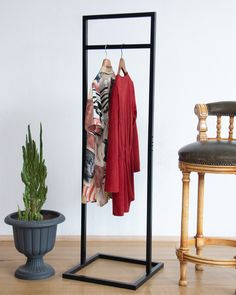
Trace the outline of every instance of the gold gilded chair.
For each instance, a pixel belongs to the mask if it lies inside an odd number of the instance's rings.
[[[236,114],[236,102],[232,101],[225,101],[206,104],[197,104],[194,110],[199,120],[197,130],[199,131],[196,142],[186,145],[179,150],[179,167],[183,174],[182,183],[182,208],[181,227],[180,248],[175,251],[180,262],[180,275],[179,286],[187,286],[187,262],[196,263],[195,270],[202,270],[202,265],[220,266],[231,267],[236,267],[236,259],[227,260],[211,259],[206,257],[202,257],[202,250],[204,246],[211,245],[223,245],[236,247],[236,241],[232,240],[217,238],[204,237],[203,232],[203,215],[204,193],[204,179],[205,173],[230,174],[236,174],[236,139],[233,138],[234,117]],[[190,172],[198,172],[198,194],[197,217],[197,233],[193,240],[188,238],[189,196]],[[208,138],[207,133],[207,127],[206,120],[208,116],[217,116],[216,133],[216,138]],[[229,116],[229,130],[227,138],[221,138],[221,120],[222,116]],[[189,248],[190,245],[195,245],[196,249],[196,255],[190,255]]]

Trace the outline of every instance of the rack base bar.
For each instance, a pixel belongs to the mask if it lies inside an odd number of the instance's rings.
[[[75,274],[79,271],[98,259],[104,259],[129,263],[137,264],[146,266],[146,261],[144,260],[135,259],[126,257],[97,253],[86,260],[85,264],[79,264],[70,269],[64,273],[63,273],[62,277],[66,279],[70,279],[80,281],[104,285],[132,290],[136,290],[156,273],[165,266],[160,262],[152,262],[151,272],[142,276],[137,280],[131,283],[124,282],[97,278],[83,275]]]

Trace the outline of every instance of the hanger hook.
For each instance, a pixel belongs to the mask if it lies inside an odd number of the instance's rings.
[[[105,46],[105,55],[107,59],[107,43]]]
[[[121,47],[121,58],[123,58],[123,45],[125,44],[122,44]]]

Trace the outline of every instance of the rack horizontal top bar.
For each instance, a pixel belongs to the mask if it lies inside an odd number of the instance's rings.
[[[155,13],[156,12],[144,12],[142,13],[129,13],[117,14],[113,14],[95,15],[87,15],[83,16],[84,21],[85,20],[100,19],[107,19],[124,18],[131,18],[148,17],[153,17]]]
[[[151,46],[151,44],[147,43],[148,44],[143,43],[145,44],[118,44],[96,45],[86,45],[85,48],[87,50],[99,50],[97,49],[105,50],[105,46],[106,48],[107,49],[140,49],[150,48]]]

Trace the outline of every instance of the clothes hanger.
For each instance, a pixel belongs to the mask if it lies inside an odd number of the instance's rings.
[[[118,67],[117,75],[120,75],[121,69],[124,75],[126,75],[128,73],[126,69],[124,57],[123,59],[123,50],[122,48],[123,44],[121,47],[121,55]]]
[[[104,59],[103,58],[102,66],[100,70],[100,72],[109,73],[111,73],[113,71],[112,67],[111,62],[107,57],[107,45],[105,45],[105,53],[106,55]]]

